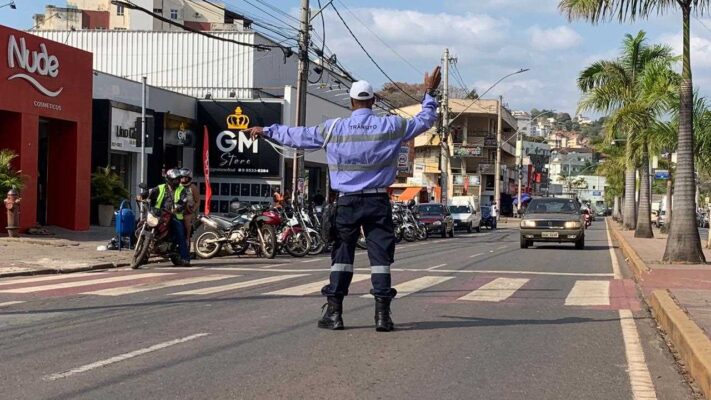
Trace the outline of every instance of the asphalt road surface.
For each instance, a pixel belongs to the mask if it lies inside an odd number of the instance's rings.
[[[292,259],[225,258],[195,263],[191,269],[155,264],[137,272],[127,269],[0,280],[0,383],[2,399],[511,399],[688,399],[694,397],[647,312],[642,308],[623,259],[613,263],[604,221],[598,221],[587,231],[586,250],[576,250],[570,245],[548,245],[520,250],[517,229],[507,228],[398,246],[393,280],[401,295],[393,304],[394,333],[376,333],[373,324],[374,301],[366,295],[370,287],[366,255],[358,252],[355,281],[345,304],[346,331],[319,330],[315,325],[324,301],[318,290],[329,274],[327,257]]]

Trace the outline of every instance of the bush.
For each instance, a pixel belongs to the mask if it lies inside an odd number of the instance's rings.
[[[21,190],[24,186],[24,179],[19,170],[15,170],[12,168],[11,161],[17,157],[17,154],[10,150],[6,149],[2,149],[0,152],[0,194],[4,198],[8,191],[14,187],[18,190]]]
[[[124,186],[120,176],[115,173],[108,167],[99,167],[96,172],[92,174],[92,198],[98,205],[112,205],[117,207],[122,200],[128,198],[129,194],[127,189]]]

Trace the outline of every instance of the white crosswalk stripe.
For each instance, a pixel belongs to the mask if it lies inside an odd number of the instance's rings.
[[[565,301],[565,306],[591,306],[610,305],[610,300],[609,296],[610,288],[610,281],[578,280],[568,295]]]
[[[247,281],[240,282],[232,284],[185,291],[175,293],[171,293],[171,295],[202,295],[218,293],[228,291],[267,284],[295,278],[299,277],[308,276],[308,274],[290,274],[288,275],[281,275]]]
[[[119,282],[129,280],[135,280],[160,276],[165,276],[170,274],[162,273],[145,273],[138,275],[125,275],[106,278],[85,280],[81,281],[68,282],[46,285],[25,287],[12,289],[0,289],[0,293],[31,293],[62,289],[108,283]]]
[[[206,276],[172,280],[162,282],[154,283],[133,285],[129,286],[112,288],[86,292],[81,294],[104,296],[116,296],[160,289],[186,285],[198,283],[209,282],[226,279],[239,277],[241,275],[210,275]]]
[[[42,282],[58,280],[88,277],[86,276],[97,277],[106,276],[106,273],[97,273],[81,273],[63,274],[55,275],[35,276],[27,278],[13,279],[5,281],[0,282],[0,287],[7,286],[15,285],[16,284]]]
[[[402,283],[394,286],[397,291],[397,298],[402,298],[414,293],[442,283],[454,278],[449,276],[427,276],[408,281]],[[367,294],[360,297],[372,297],[372,294]]]
[[[498,278],[463,296],[457,300],[472,301],[497,302],[505,300],[512,296],[512,295],[529,281],[529,279]]]
[[[324,285],[329,284],[329,280],[325,280],[292,287],[274,291],[263,294],[265,295],[288,296],[302,296],[315,293],[319,293]],[[359,282],[370,278],[370,275],[364,274],[355,274],[352,279],[352,283]]]

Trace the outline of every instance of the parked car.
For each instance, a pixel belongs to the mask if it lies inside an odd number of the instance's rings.
[[[481,216],[471,204],[459,205],[455,204],[449,206],[449,211],[451,212],[455,229],[466,229],[469,234],[474,230],[480,233],[481,227]]]
[[[585,244],[585,222],[581,213],[580,205],[575,199],[555,198],[534,198],[530,203],[520,224],[520,248],[527,248],[537,242],[570,242],[575,244],[576,249],[583,249]]]
[[[437,203],[425,203],[417,206],[415,210],[419,220],[425,224],[428,233],[440,233],[443,238],[448,237],[454,237],[454,222],[451,214],[448,208],[441,204]]]
[[[651,223],[656,226],[657,226],[657,222],[659,217],[659,210],[652,210],[651,213]]]
[[[697,226],[701,228],[705,228],[709,227],[709,217],[708,213],[702,212],[697,212]]]
[[[660,228],[665,225],[666,221],[666,210],[660,210],[656,222],[656,227],[659,228]]]

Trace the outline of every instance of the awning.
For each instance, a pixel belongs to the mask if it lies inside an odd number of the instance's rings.
[[[403,191],[398,197],[398,201],[407,201],[412,200],[418,197],[422,189],[422,187],[409,187]]]
[[[522,193],[521,198],[522,203],[525,203],[531,200],[532,199],[530,195],[527,193]],[[513,203],[515,205],[517,205],[518,201],[518,196],[514,196]]]

